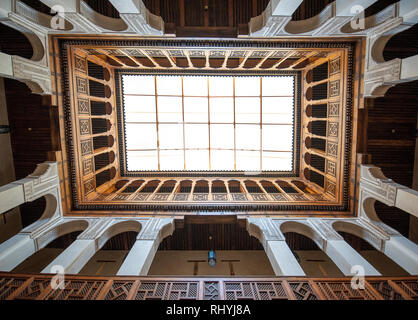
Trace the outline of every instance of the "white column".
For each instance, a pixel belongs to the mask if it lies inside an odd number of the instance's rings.
[[[169,235],[171,235],[174,229],[174,219],[170,218],[150,218],[145,224],[143,228],[138,235],[135,243],[116,275],[147,275],[159,245],[162,239]]]
[[[51,268],[56,265],[62,266],[65,270],[65,274],[77,274],[84,266],[93,256],[96,252],[96,240],[90,239],[84,239],[80,240],[76,240],[55,259],[46,267],[43,269],[41,273],[51,273]]]
[[[359,265],[363,267],[366,276],[380,276],[381,274],[366,260],[355,250],[347,243],[343,240],[327,240],[326,245],[324,252],[328,255],[343,273],[347,276],[353,275],[351,268],[355,265]]]
[[[265,246],[265,250],[276,276],[306,276],[292,252],[284,240],[280,241],[267,241]]]
[[[408,239],[404,237],[399,235],[400,236],[391,236],[390,239],[385,242],[384,253],[409,273],[412,275],[418,275],[418,246],[414,243]]]
[[[35,241],[31,239],[29,234],[17,234],[0,245],[0,271],[10,272],[12,270],[26,259],[36,252]]]
[[[136,276],[143,275],[143,276],[147,275],[150,267],[154,258],[155,254],[158,249],[159,242],[156,240],[137,240],[131,249],[117,273],[117,276],[128,275]]]

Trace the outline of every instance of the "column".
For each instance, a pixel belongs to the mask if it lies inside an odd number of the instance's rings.
[[[158,249],[159,243],[157,240],[137,240],[131,249],[117,273],[117,276],[128,275],[143,276],[147,275],[155,254]]]
[[[380,276],[381,274],[366,260],[355,250],[347,243],[343,240],[327,240],[324,252],[328,255],[343,273],[347,276],[353,275],[351,268],[355,265],[359,265],[363,267],[366,276]]]
[[[138,235],[137,240],[117,273],[118,276],[125,275],[133,275],[137,276],[140,275],[144,276],[148,274],[149,269],[151,265],[156,252],[160,243],[166,236],[171,235],[174,230],[174,219],[170,218],[150,218],[145,224],[145,225]]]
[[[257,238],[262,243],[276,276],[306,276],[292,252],[286,243],[285,238],[280,229],[271,218],[247,218],[247,230],[249,234]]]
[[[292,252],[284,240],[282,241],[267,241],[265,246],[265,250],[276,276],[306,276]]]
[[[96,252],[96,240],[92,239],[77,239],[55,259],[46,267],[40,273],[51,273],[51,268],[56,265],[63,266],[65,274],[77,274],[84,266],[93,256]]]
[[[418,275],[418,246],[414,243],[408,239],[400,235],[398,236],[391,236],[389,240],[385,241],[385,244],[383,252],[395,262],[412,275]]]
[[[26,259],[36,252],[35,241],[31,239],[29,234],[17,234],[0,245],[0,271],[9,272],[11,271]]]

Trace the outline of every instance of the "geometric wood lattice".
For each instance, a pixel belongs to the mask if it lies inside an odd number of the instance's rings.
[[[63,289],[52,289],[51,284],[54,275],[42,274],[33,275],[27,274],[0,273],[0,300],[125,300],[281,300],[418,300],[418,277],[414,276],[398,278],[378,277],[366,278],[364,289],[352,289],[350,278],[322,278],[318,279],[300,278],[287,278],[283,277],[250,279],[240,278],[226,278],[222,279],[204,278],[183,278],[169,279],[146,277],[108,277],[65,275]]]

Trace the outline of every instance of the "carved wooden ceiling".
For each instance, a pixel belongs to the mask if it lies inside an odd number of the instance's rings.
[[[55,49],[58,54],[56,63],[63,70],[68,70],[59,81],[67,93],[61,103],[69,161],[68,174],[70,181],[65,189],[66,199],[74,210],[109,210],[125,212],[140,211],[169,211],[178,212],[197,211],[276,212],[303,212],[308,209],[314,214],[322,214],[326,211],[346,212],[349,207],[349,189],[348,177],[352,167],[343,165],[351,162],[350,146],[351,142],[351,92],[344,89],[351,88],[352,61],[354,52],[353,40],[316,42],[304,40],[296,41],[220,40],[134,39],[128,38],[124,40],[106,38],[95,40],[55,36]],[[121,171],[120,156],[123,150],[118,132],[121,125],[120,114],[122,100],[118,93],[120,84],[115,72],[128,72],[182,74],[292,74],[297,76],[295,103],[297,116],[296,171],[290,174],[260,173],[256,175],[188,172],[181,175],[170,173],[156,175],[146,174],[141,176],[129,175]],[[315,149],[310,141],[322,140],[325,149]]]

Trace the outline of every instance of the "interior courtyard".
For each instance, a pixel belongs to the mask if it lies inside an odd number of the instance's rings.
[[[418,1],[412,0],[6,0],[0,2],[0,300],[418,300],[418,116]],[[360,287],[353,285],[353,278],[361,277]]]

